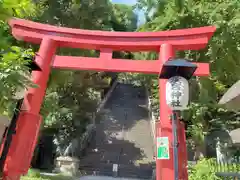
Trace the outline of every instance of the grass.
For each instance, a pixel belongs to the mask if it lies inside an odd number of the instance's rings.
[[[22,176],[21,179],[22,180],[73,180],[73,178],[68,176],[65,176],[60,174],[55,176],[45,175],[40,174],[40,172],[38,170],[30,169],[27,175],[26,176]]]

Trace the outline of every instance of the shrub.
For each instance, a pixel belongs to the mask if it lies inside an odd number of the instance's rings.
[[[23,176],[22,175],[21,180],[73,180],[73,178],[71,177],[66,176],[62,175],[59,174],[59,175],[50,176],[46,175],[41,175],[39,170],[31,169],[27,172],[29,173],[25,176]]]
[[[201,159],[198,163],[190,168],[189,179],[190,180],[216,180],[221,179],[215,175],[216,171],[216,167],[214,165],[214,160],[212,159]]]
[[[35,169],[29,169],[27,176],[28,177],[37,178],[41,177],[40,171]]]

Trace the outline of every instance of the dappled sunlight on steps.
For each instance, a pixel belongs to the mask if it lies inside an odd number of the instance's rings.
[[[150,119],[148,116],[147,103],[147,99],[144,87],[135,87],[130,84],[119,83],[114,90],[111,96],[103,109],[103,117],[101,121],[96,120],[97,124],[97,129],[95,142],[92,142],[91,147],[87,151],[85,156],[80,159],[80,171],[92,175],[102,175],[111,176],[113,175],[112,168],[113,164],[119,164],[118,175],[120,177],[130,177],[146,179],[150,179],[152,174],[153,154],[153,139],[151,135],[151,130]]]

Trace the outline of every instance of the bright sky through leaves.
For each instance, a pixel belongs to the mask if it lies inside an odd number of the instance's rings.
[[[112,0],[113,3],[117,3],[131,5],[135,5],[133,4],[137,3],[137,0]],[[146,21],[145,20],[143,12],[139,11],[136,11],[136,12],[138,15],[139,20],[138,21],[138,25],[142,24]]]
[[[113,3],[117,3],[128,4],[132,5],[136,3],[138,1],[136,0],[112,0]]]

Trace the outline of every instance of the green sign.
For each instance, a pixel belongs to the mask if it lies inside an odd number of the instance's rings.
[[[157,159],[170,159],[169,152],[169,141],[168,137],[157,137]]]

